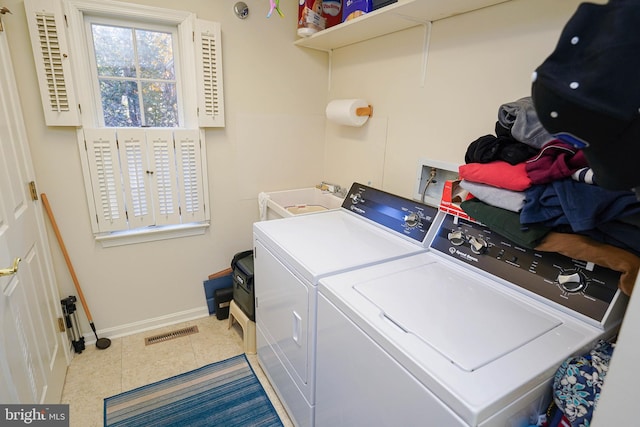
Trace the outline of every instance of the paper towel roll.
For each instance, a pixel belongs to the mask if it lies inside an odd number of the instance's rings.
[[[336,123],[349,126],[362,126],[367,120],[370,114],[359,115],[357,110],[370,107],[368,103],[361,99],[343,99],[330,101],[326,108],[326,115],[327,119]]]

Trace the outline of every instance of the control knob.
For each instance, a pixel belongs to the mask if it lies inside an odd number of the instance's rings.
[[[412,212],[404,216],[405,225],[408,227],[413,227],[417,226],[420,222],[421,216],[417,213]]]
[[[470,247],[472,252],[476,254],[481,254],[485,252],[488,246],[487,242],[483,239],[478,237],[471,236],[469,239]]]
[[[359,193],[355,193],[350,196],[351,199],[353,204],[356,204],[364,202],[364,200],[361,194]]]
[[[447,237],[451,244],[458,246],[462,245],[466,240],[464,235],[462,231],[460,230],[456,230],[450,232]]]
[[[587,280],[584,274],[578,269],[572,268],[573,269],[561,270],[558,276],[557,280],[562,289],[570,293],[580,292],[585,288],[587,284]]]

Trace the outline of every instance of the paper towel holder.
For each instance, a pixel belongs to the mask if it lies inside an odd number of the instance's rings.
[[[337,99],[329,102],[325,111],[327,119],[338,124],[342,125],[359,127],[365,124],[373,112],[373,108],[369,103],[362,99]]]
[[[356,109],[356,115],[361,117],[366,116],[371,117],[373,113],[373,107],[370,105],[366,106],[368,107],[360,107]]]

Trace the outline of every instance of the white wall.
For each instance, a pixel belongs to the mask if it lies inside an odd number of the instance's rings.
[[[361,129],[346,128],[327,123],[326,170],[328,180],[346,184],[354,180],[375,185],[393,193],[411,197],[414,193],[417,163],[421,156],[458,164],[464,163],[464,154],[468,145],[480,136],[493,133],[499,105],[530,95],[530,74],[553,50],[561,30],[580,2],[575,0],[515,0],[500,5],[435,22],[432,29],[425,82],[422,86],[422,52],[425,29],[418,27],[336,50],[332,56],[332,78],[329,99],[344,98],[364,98],[374,106],[374,117]],[[637,364],[640,357],[640,346],[636,343],[640,322],[640,296],[634,295],[630,302],[599,405],[594,415],[593,426],[634,425],[637,381]]]
[[[149,326],[148,319],[171,321],[173,313],[206,313],[202,282],[208,274],[226,268],[233,253],[251,247],[251,223],[258,219],[256,196],[259,191],[308,187],[324,179],[346,185],[358,180],[410,198],[413,193],[417,161],[422,157],[462,164],[467,145],[481,135],[492,133],[499,105],[530,94],[530,73],[552,50],[564,24],[579,4],[579,0],[517,0],[433,23],[426,69],[422,68],[425,28],[417,27],[333,51],[330,66],[327,54],[294,46],[297,1],[281,1],[286,18],[266,18],[267,0],[244,0],[250,7],[250,17],[242,22],[232,14],[234,1],[186,0],[178,4],[169,0],[132,0],[138,3],[170,8],[182,7],[222,24],[227,127],[206,132],[212,220],[211,229],[202,236],[104,249],[92,239],[74,130],[44,126],[22,0],[5,0],[3,4],[14,13],[3,17],[14,63],[40,191],[48,194],[98,328],[114,333]],[[616,419],[625,422],[625,409],[633,408],[631,384],[627,399],[622,398],[632,365],[637,359],[637,346],[632,342],[638,316],[627,316],[624,328],[624,354],[605,391],[602,421]],[[374,106],[374,117],[362,128],[345,128],[324,121],[323,112],[329,99],[363,97]],[[76,294],[55,240],[51,237],[56,272],[62,296]]]
[[[464,154],[468,145],[482,135],[493,133],[500,105],[530,95],[531,73],[554,48],[561,30],[580,2],[573,0],[516,0],[491,7],[434,22],[427,56],[426,77],[423,85],[423,52],[425,28],[417,27],[336,50],[333,54],[330,98],[364,98],[374,106],[374,117],[364,126],[376,129],[371,135],[364,135],[368,130],[347,130],[331,123],[327,127],[327,179],[347,185],[354,180],[382,187],[387,191],[409,197],[413,196],[418,159],[425,157],[457,164],[464,163]],[[340,153],[349,154],[346,159]]]
[[[245,0],[251,10],[248,20],[238,20],[233,13],[234,1],[186,0],[178,4],[169,0],[132,0],[138,3],[170,8],[184,7],[202,18],[221,22],[227,127],[206,131],[212,223],[206,235],[104,249],[92,237],[74,129],[46,127],[43,120],[22,0],[5,0],[5,5],[14,13],[3,17],[15,65],[40,192],[47,192],[98,329],[114,333],[147,326],[146,320],[169,321],[174,313],[201,314],[206,311],[202,281],[211,273],[227,268],[233,253],[251,247],[251,224],[258,219],[257,192],[311,186],[324,179],[347,186],[357,180],[409,198],[413,193],[418,159],[422,157],[462,164],[467,145],[480,136],[493,132],[499,105],[530,94],[530,73],[552,50],[564,24],[580,2],[576,0],[516,0],[433,23],[425,70],[423,64],[425,29],[420,26],[335,50],[330,59],[326,53],[295,46],[297,2],[290,0],[280,2],[286,18],[275,15],[267,19],[267,0]],[[346,128],[324,121],[324,109],[329,99],[363,97],[374,106],[374,117],[362,128]],[[55,239],[51,237],[55,266],[62,296],[76,294]]]
[[[239,20],[233,13],[234,1],[189,0],[181,2],[165,0],[139,0],[134,2],[169,8],[183,7],[203,18],[221,23],[227,126],[223,128],[206,131],[212,224],[206,235],[103,249],[92,237],[75,133],[72,128],[47,128],[44,122],[22,0],[6,0],[3,4],[13,12],[2,17],[14,62],[37,178],[38,191],[47,193],[88,303],[96,327],[108,336],[150,326],[149,319],[159,322],[171,322],[175,313],[185,316],[208,314],[202,282],[210,274],[227,268],[234,253],[251,248],[251,224],[259,218],[257,192],[316,185],[322,179],[324,136],[324,107],[327,91],[328,59],[325,53],[303,50],[292,45],[296,35],[297,2],[283,1],[281,5],[286,18],[275,15],[266,20],[269,4],[266,0],[245,0],[251,10],[247,20]],[[77,295],[52,232],[50,238],[61,296]],[[83,329],[91,335],[86,323]]]

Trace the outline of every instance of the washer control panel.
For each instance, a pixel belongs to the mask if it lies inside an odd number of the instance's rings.
[[[605,318],[610,305],[616,298],[620,273],[595,264],[570,258],[557,253],[537,251],[523,247],[479,224],[452,215],[447,214],[429,246],[434,250],[500,278],[563,306],[600,322]]]
[[[341,207],[421,244],[426,246],[427,234],[438,212],[436,208],[427,205],[358,183],[354,183],[347,194]]]

